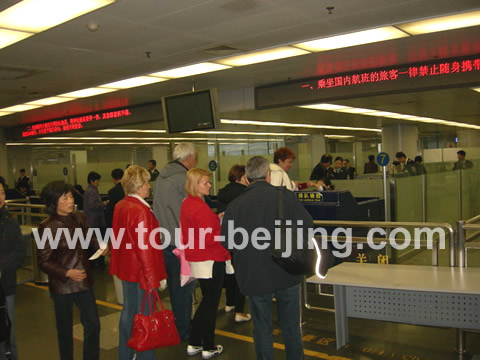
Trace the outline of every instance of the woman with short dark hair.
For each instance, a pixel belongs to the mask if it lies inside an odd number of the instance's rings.
[[[60,360],[73,360],[73,337],[72,333],[73,319],[73,302],[77,305],[84,330],[84,341],[83,356],[85,360],[99,360],[99,342],[100,326],[93,285],[94,281],[88,258],[87,249],[83,249],[80,241],[76,242],[73,248],[67,240],[67,232],[71,237],[76,233],[81,232],[86,239],[88,228],[85,217],[80,213],[74,213],[73,186],[62,181],[56,181],[48,184],[42,189],[41,197],[46,206],[45,210],[50,216],[39,225],[38,229],[39,237],[43,238],[45,231],[49,231],[54,239],[61,230],[57,247],[52,249],[50,242],[46,241],[43,248],[39,248],[37,254],[39,268],[48,275],[50,292],[54,305]],[[98,249],[98,243],[91,240],[89,246]]]

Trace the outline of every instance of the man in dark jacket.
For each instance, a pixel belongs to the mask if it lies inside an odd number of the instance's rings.
[[[311,217],[292,192],[277,188],[270,184],[270,170],[268,161],[263,157],[255,156],[246,163],[246,174],[250,184],[241,195],[231,202],[226,210],[222,225],[222,234],[225,238],[227,246],[233,253],[235,276],[242,294],[250,297],[250,308],[254,325],[254,339],[257,359],[273,359],[272,297],[276,297],[277,313],[284,340],[288,359],[303,359],[303,349],[300,325],[299,303],[301,277],[290,274],[272,260],[269,240],[263,241],[265,237],[274,238],[275,234],[279,193],[284,190],[285,212],[285,219],[291,220],[294,225],[299,220],[303,220],[303,229],[313,227],[313,221]],[[241,227],[246,235],[246,245],[242,250],[233,244],[241,244],[244,240],[240,229]]]
[[[320,161],[311,172],[310,180],[316,181],[325,179],[330,178],[328,171],[329,168],[332,164],[332,155],[328,154],[323,154]]]
[[[408,158],[407,157],[404,152],[397,152],[395,156],[398,161],[400,162],[402,171],[407,173],[411,176],[417,175],[416,165],[414,161]]]
[[[19,224],[8,212],[5,206],[5,183],[0,180],[0,259],[1,285],[6,296],[7,308],[8,315],[12,324],[10,336],[10,348],[13,360],[17,359],[18,355],[15,337],[14,306],[15,302],[16,272],[22,265],[25,257],[25,245],[22,238]],[[5,358],[5,343],[0,343],[0,359]]]
[[[192,143],[180,143],[175,148],[173,154],[173,161],[164,166],[161,170],[155,182],[153,205],[153,210],[161,228],[164,228],[170,235],[170,245],[165,248],[163,252],[168,277],[167,281],[172,308],[175,318],[175,323],[181,339],[185,340],[189,339],[193,292],[196,286],[196,281],[181,287],[180,282],[180,264],[179,260],[173,252],[175,248],[175,229],[179,228],[180,216],[180,208],[183,200],[186,196],[185,185],[185,179],[188,170],[196,166],[198,159],[198,154],[195,147]],[[162,242],[167,240],[162,236]]]
[[[125,193],[121,184],[121,180],[124,173],[122,169],[117,168],[117,169],[112,170],[111,174],[113,183],[116,184],[108,192],[108,203],[105,208],[105,216],[106,224],[107,228],[111,228],[113,219],[114,209],[115,205],[121,200],[125,197]]]

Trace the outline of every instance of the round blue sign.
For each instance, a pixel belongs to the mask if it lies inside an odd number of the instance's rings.
[[[215,160],[211,160],[208,164],[208,166],[209,170],[213,172],[214,171],[217,169],[217,162]]]
[[[376,158],[377,164],[383,167],[388,165],[390,160],[389,156],[388,154],[384,152],[379,152]]]
[[[69,168],[65,167],[63,169],[63,173],[66,177],[68,174],[68,169]]]

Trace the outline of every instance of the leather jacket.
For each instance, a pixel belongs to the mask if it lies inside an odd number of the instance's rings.
[[[80,241],[76,241],[75,248],[70,249],[64,235],[63,231],[58,242],[56,249],[52,248],[50,242],[47,240],[43,249],[38,249],[37,254],[38,264],[41,270],[47,274],[49,279],[49,288],[52,293],[59,294],[68,294],[75,293],[87,290],[93,286],[94,280],[89,263],[87,249],[82,249]],[[83,232],[84,236],[86,236],[88,229],[85,216],[80,213],[73,213],[66,216],[57,215],[51,216],[40,224],[38,228],[38,235],[41,240],[46,229],[50,229],[54,240],[58,229],[66,228],[72,238],[76,228],[81,228]],[[85,270],[87,277],[83,280],[78,282],[66,277],[66,272],[71,269]],[[99,248],[98,243],[93,235],[89,247],[95,249]]]
[[[160,281],[167,278],[163,255],[163,251],[159,248],[160,244],[160,234],[158,231],[159,224],[151,208],[134,196],[129,195],[116,204],[113,219],[113,232],[119,245],[114,245],[112,240],[110,264],[110,274],[115,275],[120,279],[126,281],[140,283],[141,288],[147,290],[156,288],[160,286]],[[145,231],[136,232],[136,229],[142,225]],[[150,240],[156,244],[156,246],[151,245]],[[123,236],[119,235],[123,230]],[[143,245],[140,245],[140,240]]]

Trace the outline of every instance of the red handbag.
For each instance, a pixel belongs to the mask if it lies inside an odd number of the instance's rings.
[[[134,316],[132,331],[131,336],[126,345],[139,352],[151,350],[162,347],[174,346],[180,343],[179,335],[175,325],[173,312],[164,308],[156,289],[148,291],[145,291],[141,311]],[[143,312],[146,298],[148,298],[149,308],[149,315],[144,315]],[[157,300],[161,309],[159,312],[157,306]]]

